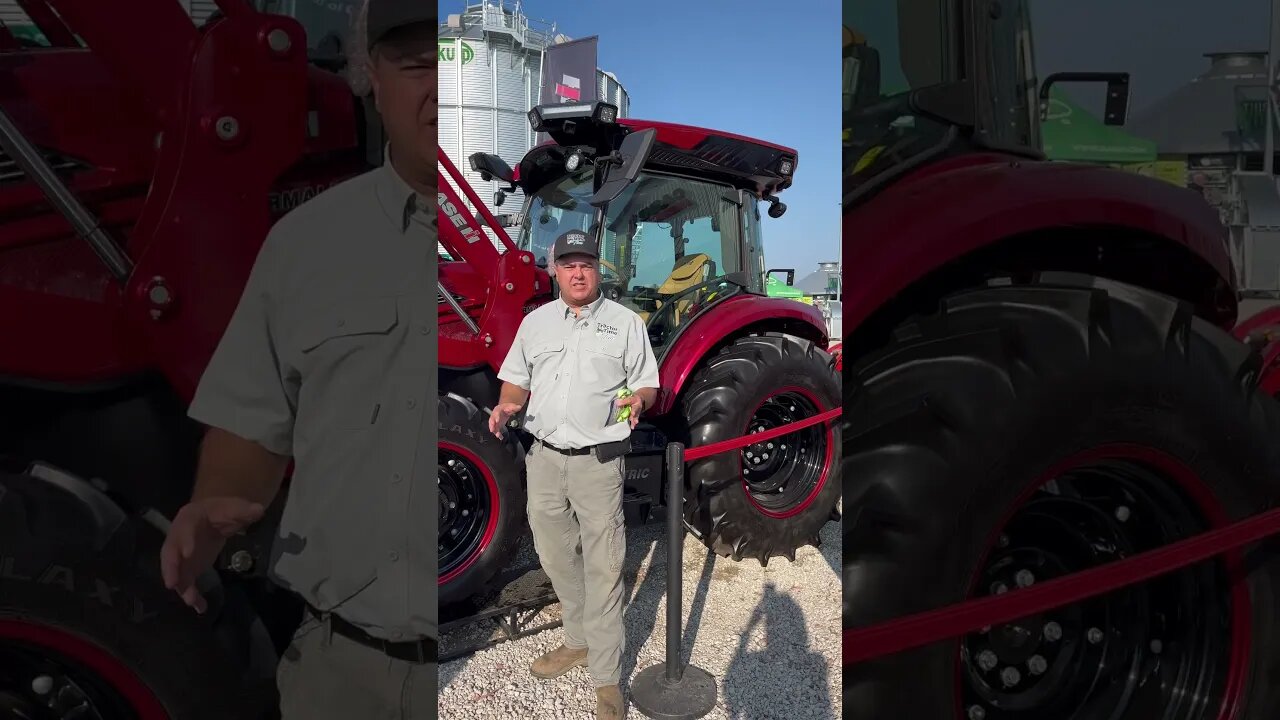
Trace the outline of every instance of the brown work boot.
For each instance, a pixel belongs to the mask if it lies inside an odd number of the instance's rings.
[[[617,685],[611,685],[597,688],[597,720],[622,720],[624,712],[624,704],[622,695]]]
[[[561,645],[536,659],[532,665],[531,672],[536,678],[549,679],[561,676],[574,667],[586,665],[587,653],[587,648],[573,649]]]

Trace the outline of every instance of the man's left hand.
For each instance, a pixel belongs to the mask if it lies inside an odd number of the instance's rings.
[[[625,407],[632,408],[628,420],[633,430],[637,426],[640,414],[644,407],[644,401],[639,395],[633,395],[623,398],[619,398],[615,400],[616,409],[620,410]]]

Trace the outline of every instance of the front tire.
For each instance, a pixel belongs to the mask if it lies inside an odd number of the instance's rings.
[[[440,514],[439,537],[439,585],[441,606],[457,603],[483,592],[488,584],[510,559],[520,535],[525,514],[524,470],[518,443],[508,428],[505,440],[500,440],[488,431],[488,417],[471,403],[454,396],[442,396],[438,398],[439,486]]]
[[[718,554],[738,560],[751,556],[765,565],[771,557],[782,556],[794,560],[795,551],[807,544],[818,545],[818,532],[832,517],[841,491],[835,454],[840,442],[839,423],[832,421],[763,443],[690,462],[684,516],[701,541]],[[833,359],[811,343],[791,335],[767,334],[741,338],[710,359],[692,380],[684,402],[684,413],[690,424],[691,448],[731,439],[804,419],[840,406],[840,378],[833,368]]]
[[[98,548],[86,538],[85,529],[93,526],[93,518],[61,488],[27,475],[0,475],[0,718],[80,717],[107,720],[254,720],[267,717],[275,705],[274,659],[253,654],[268,643],[264,627],[244,623],[245,607],[229,586],[206,592],[211,610],[199,617],[162,585],[159,568],[160,533],[134,516],[129,518]],[[58,714],[47,714],[50,698],[57,698]],[[71,708],[85,706],[78,716]]]
[[[844,565],[845,627],[861,627],[1058,577],[1160,546],[1267,509],[1276,499],[1278,407],[1256,392],[1257,358],[1249,350],[1172,300],[1117,283],[1072,275],[1025,285],[973,290],[945,300],[939,314],[905,326],[887,350],[853,368],[846,417]],[[1280,700],[1280,628],[1274,618],[1280,579],[1275,562],[1243,561],[1239,552],[1086,602],[845,668],[845,708],[852,717],[1017,720],[1269,718]]]

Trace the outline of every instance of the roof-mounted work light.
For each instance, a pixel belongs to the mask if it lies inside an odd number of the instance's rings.
[[[603,124],[615,124],[618,118],[618,108],[611,104],[600,101],[595,103],[559,104],[536,106],[528,112],[529,123],[535,132],[550,132],[570,121],[578,122],[585,121]]]

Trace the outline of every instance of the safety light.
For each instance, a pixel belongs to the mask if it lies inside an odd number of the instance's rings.
[[[790,158],[784,158],[781,162],[779,168],[780,173],[785,176],[789,176],[793,173],[794,167],[794,161]]]
[[[582,153],[575,151],[568,155],[565,162],[565,169],[570,173],[576,172],[581,166],[583,158]]]
[[[535,106],[526,114],[532,129],[536,132],[545,132],[549,130],[548,123],[588,119],[605,124],[612,124],[616,122],[618,115],[618,107],[601,101],[591,104],[584,103],[574,104],[558,104]]]

